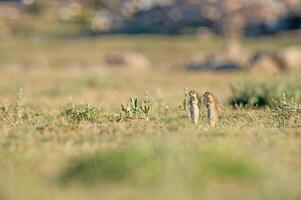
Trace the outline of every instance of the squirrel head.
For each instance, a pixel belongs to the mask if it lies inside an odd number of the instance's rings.
[[[189,92],[190,99],[191,98],[193,100],[198,100],[198,93],[196,91],[192,90]]]
[[[215,103],[215,101],[216,103],[215,98],[212,92],[208,92],[208,91],[204,93],[203,96],[206,104],[207,103]]]

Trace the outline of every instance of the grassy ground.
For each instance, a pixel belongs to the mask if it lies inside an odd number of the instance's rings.
[[[124,37],[118,36],[90,39],[76,38],[72,39],[38,38],[12,38],[1,41],[0,48],[1,81],[0,90],[1,107],[0,112],[0,199],[108,199],[265,199],[301,199],[301,169],[301,114],[290,100],[286,103],[278,102],[276,106],[262,107],[233,108],[228,105],[231,95],[231,85],[237,85],[257,78],[265,83],[280,83],[293,85],[294,94],[300,94],[300,76],[296,73],[289,73],[276,76],[258,76],[241,73],[192,73],[163,70],[171,66],[180,66],[193,54],[203,54],[220,49],[224,41],[189,37]],[[221,108],[220,121],[217,127],[209,128],[206,122],[204,106],[202,111],[200,126],[192,126],[187,122],[186,115],[181,107],[186,87],[200,91],[211,90],[217,95]],[[101,67],[101,60],[108,51],[129,49],[141,51],[150,57],[155,70],[144,72],[111,70]],[[301,41],[298,37],[287,38],[281,37],[244,41],[252,49],[278,50],[289,45],[300,45]],[[144,100],[151,108],[149,115],[139,111],[129,114],[122,111],[119,104],[129,104],[130,97],[137,97],[140,103]]]

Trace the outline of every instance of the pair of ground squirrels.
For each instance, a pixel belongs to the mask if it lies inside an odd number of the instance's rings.
[[[205,92],[203,95],[204,102],[207,110],[207,114],[208,122],[210,126],[214,126],[217,124],[218,120],[218,115],[217,102],[215,97],[212,92]],[[189,92],[189,99],[188,103],[189,107],[189,120],[194,124],[198,124],[199,122],[200,111],[201,103],[201,98],[198,94],[197,92],[192,90],[192,91]]]

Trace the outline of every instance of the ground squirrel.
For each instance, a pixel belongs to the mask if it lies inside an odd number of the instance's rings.
[[[198,93],[195,91],[190,91],[189,94],[189,121],[190,119],[191,123],[198,124],[199,120],[200,112],[200,101]]]
[[[205,92],[203,95],[205,103],[207,110],[207,115],[210,127],[211,126],[215,126],[217,124],[218,120],[218,115],[217,102],[215,96],[210,92]]]

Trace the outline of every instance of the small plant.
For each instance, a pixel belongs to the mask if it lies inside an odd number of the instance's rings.
[[[301,112],[301,106],[297,104],[294,98],[292,98],[288,100],[285,94],[283,94],[281,99],[278,105],[273,108],[272,110],[277,120],[278,126],[281,127],[296,127],[301,126],[301,124],[298,124],[298,116]]]
[[[128,117],[133,117],[138,114],[138,99],[136,98],[130,98],[130,104],[125,107],[122,103],[121,106],[121,108],[123,112],[124,115]]]
[[[183,110],[187,113],[188,113],[188,109],[187,111],[189,98],[188,90],[186,87],[184,91],[185,91],[183,103],[183,106],[182,104]]]
[[[25,107],[23,104],[23,89],[21,88],[19,88],[18,95],[14,103],[13,103],[6,105],[1,105],[0,109],[1,115],[2,120],[7,121],[8,119],[8,121],[12,120],[15,124],[19,123],[25,114]]]
[[[76,123],[83,121],[93,122],[97,121],[97,120],[99,116],[99,110],[95,107],[88,104],[77,104],[71,103],[73,104],[69,104],[65,107],[63,113],[62,111],[62,115],[66,117],[68,121],[70,121]]]
[[[251,80],[246,82],[242,84],[238,84],[232,87],[232,96],[229,100],[229,104],[233,106],[256,106],[260,107],[265,106],[272,106],[276,105],[281,101],[282,95],[285,93],[287,97],[294,97],[297,102],[301,102],[301,93],[300,86],[298,82],[291,82],[277,81],[270,83],[266,83],[264,82]]]
[[[121,105],[121,109],[122,113],[120,115],[121,118],[130,118],[134,119],[141,118],[148,119],[151,111],[151,105],[149,100],[148,97],[144,100],[139,103],[138,99],[136,98],[131,97],[130,99],[130,103],[125,106],[122,103]]]
[[[142,101],[141,105],[139,107],[141,111],[141,113],[143,113],[147,118],[149,116],[151,108],[149,104],[147,103],[149,102]]]
[[[23,90],[24,89],[20,88],[18,94],[18,95],[15,106],[16,116],[17,120],[19,120],[21,118],[22,114],[22,104],[23,94]]]
[[[0,109],[0,120],[7,122],[13,122],[15,127],[16,126],[26,123],[30,123],[34,122],[37,118],[41,116],[41,113],[35,110],[29,105],[24,104],[23,95],[23,90],[21,87],[18,92],[18,95],[14,103],[8,104],[4,104],[0,103],[1,104]]]

